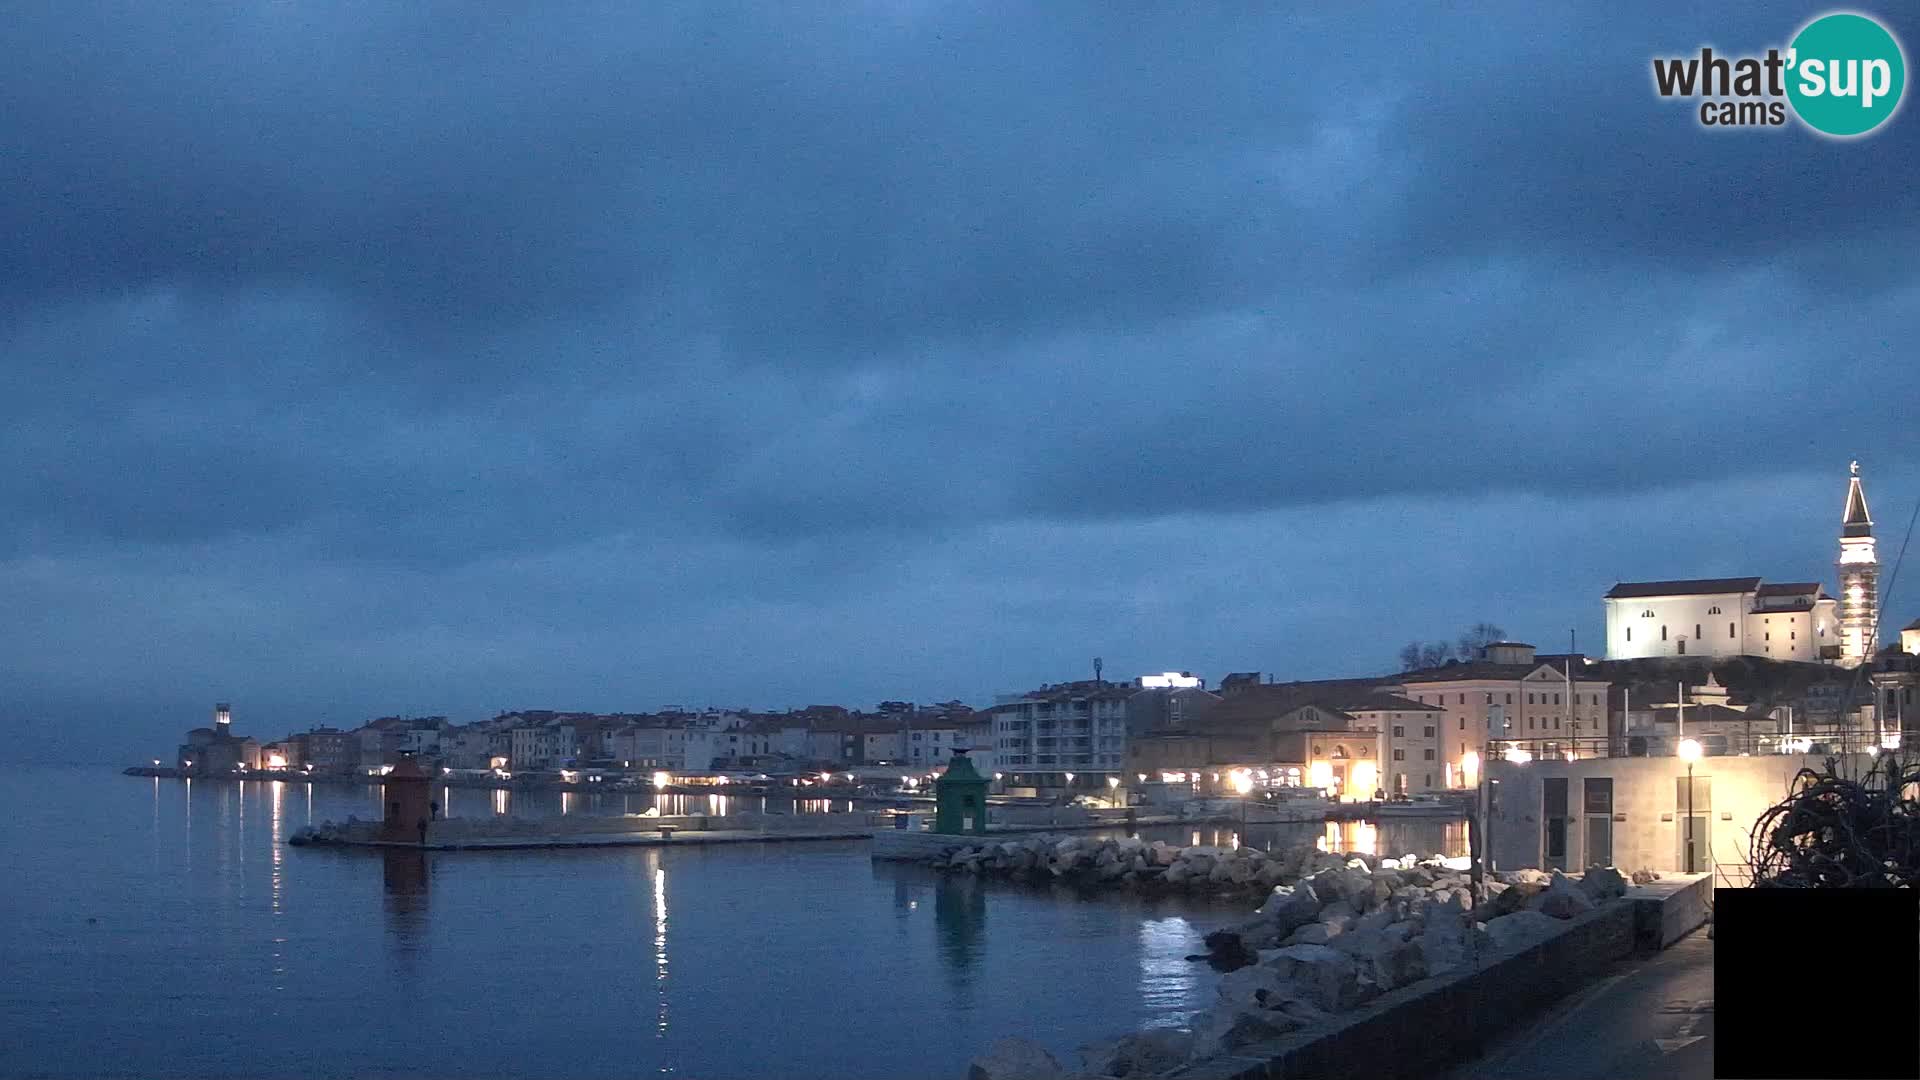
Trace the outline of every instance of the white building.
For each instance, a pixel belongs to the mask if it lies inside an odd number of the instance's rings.
[[[1840,644],[1838,603],[1816,583],[1767,584],[1757,577],[1618,583],[1606,595],[1608,659],[1684,656],[1724,657],[1745,655],[1810,663],[1838,657]]]
[[[1084,681],[1044,687],[1030,694],[1001,695],[993,707],[993,750],[998,768],[1009,775],[1008,784],[1041,788],[1104,788],[1108,778],[1118,780],[1127,762],[1127,702],[1137,692],[1134,687],[1101,681]]]
[[[577,751],[575,732],[571,725],[553,724],[549,725],[516,727],[511,729],[509,757],[511,768],[517,771],[561,768],[576,757]]]
[[[1878,566],[1870,516],[1855,461],[1852,466],[1844,508],[1838,562],[1841,597],[1829,597],[1818,582],[1767,584],[1757,577],[1748,577],[1617,583],[1605,596],[1608,659],[1625,659],[1695,655],[1712,657],[1753,656],[1777,660],[1839,663],[1853,667],[1874,653]]]

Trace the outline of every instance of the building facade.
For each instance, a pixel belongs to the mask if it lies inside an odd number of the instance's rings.
[[[1121,776],[1127,757],[1127,704],[1136,688],[1102,681],[1084,681],[1046,686],[1027,694],[1001,695],[989,711],[993,718],[993,750],[998,768],[1009,777],[1008,784],[1046,789],[1098,788]]]
[[[1578,655],[1539,657],[1529,645],[1501,642],[1487,650],[1493,659],[1454,664],[1402,674],[1391,688],[1398,696],[1439,709],[1433,746],[1420,745],[1420,761],[1407,760],[1410,790],[1462,789],[1478,786],[1478,770],[1485,757],[1517,744],[1535,755],[1603,756],[1608,750],[1610,681],[1585,675],[1586,658]]]
[[[1725,657],[1747,655],[1779,660],[1815,662],[1840,658],[1842,651],[1839,604],[1816,583],[1767,584],[1757,577],[1617,583],[1606,595],[1608,659],[1678,656]]]
[[[1841,590],[1839,618],[1841,639],[1840,662],[1848,666],[1857,666],[1869,660],[1877,650],[1878,590],[1878,565],[1871,518],[1859,475],[1859,464],[1851,462],[1848,492],[1844,508],[1839,557],[1836,564]]]

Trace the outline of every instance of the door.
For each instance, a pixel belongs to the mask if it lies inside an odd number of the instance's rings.
[[[1543,796],[1542,819],[1544,826],[1544,855],[1542,867],[1546,869],[1566,869],[1568,865],[1568,779],[1564,777],[1551,777],[1543,779]]]
[[[1612,834],[1613,786],[1611,777],[1588,777],[1583,780],[1583,807],[1586,825],[1583,866],[1613,866],[1611,839]]]

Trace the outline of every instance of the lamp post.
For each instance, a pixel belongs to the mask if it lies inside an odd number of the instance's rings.
[[[1687,821],[1685,833],[1686,851],[1686,873],[1695,873],[1695,824],[1693,790],[1694,763],[1701,755],[1701,745],[1694,739],[1682,739],[1679,744],[1679,756],[1687,763]]]

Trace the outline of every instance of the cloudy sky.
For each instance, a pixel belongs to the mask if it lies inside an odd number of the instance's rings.
[[[1284,679],[1362,674],[1391,666],[1399,644],[1487,619],[1542,645],[1601,648],[1600,595],[1617,579],[1746,573],[1830,581],[1847,460],[1862,459],[1889,564],[1919,493],[1919,121],[1910,108],[1870,139],[1832,143],[1797,128],[1715,132],[1651,91],[1650,56],[1780,46],[1815,8],[1761,3],[1707,16],[1676,7],[1326,9],[1038,4],[331,4],[284,2],[12,8],[0,36],[0,446],[0,712],[27,754],[144,758],[227,698],[243,728],[265,734],[405,710],[474,719],[514,706],[609,709],[968,698],[1092,673],[1272,671]],[[1894,587],[1889,620],[1920,616],[1920,569]]]

